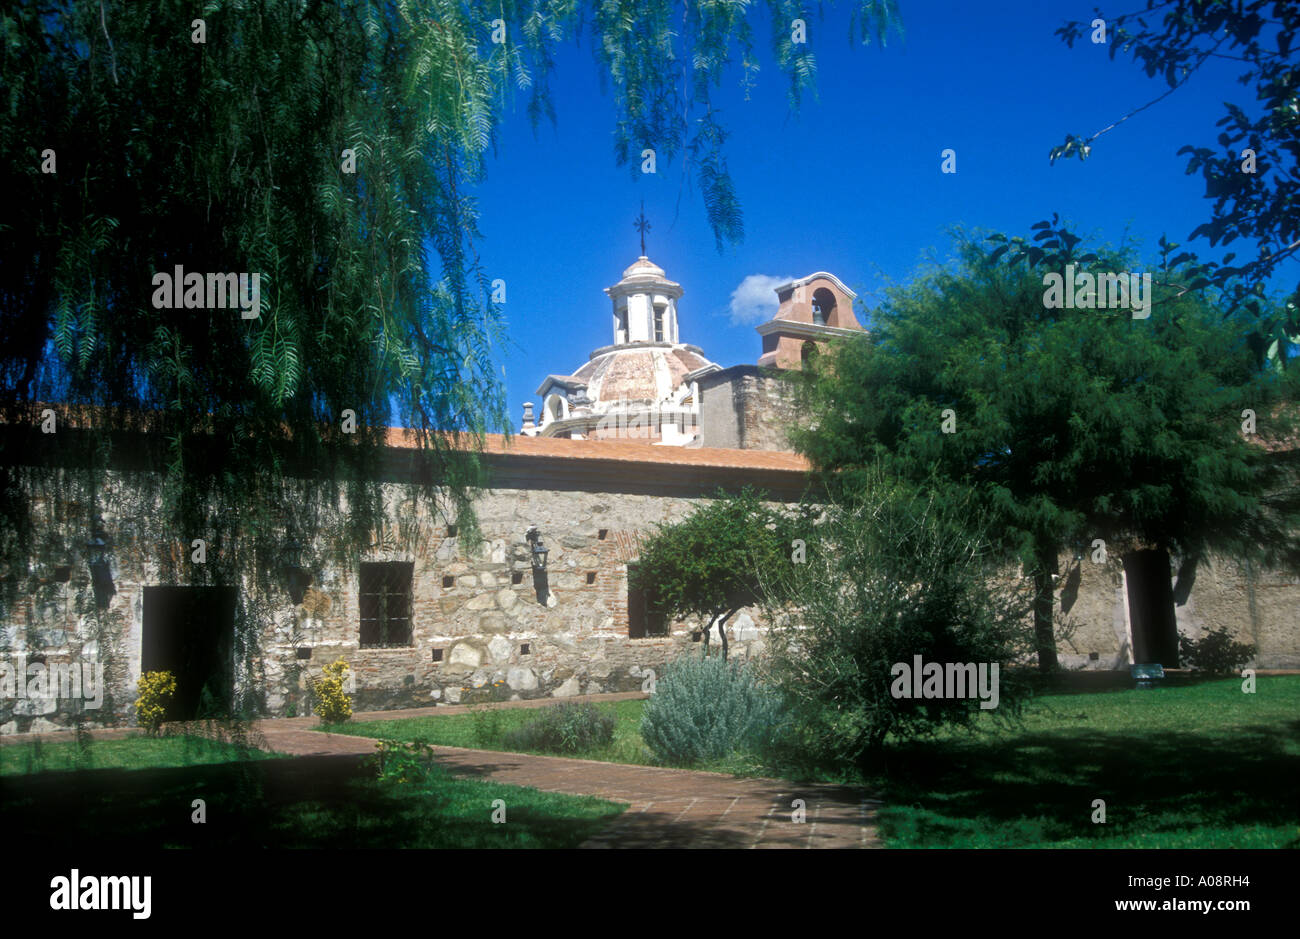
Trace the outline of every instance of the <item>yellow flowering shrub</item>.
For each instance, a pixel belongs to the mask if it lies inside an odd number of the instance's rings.
[[[149,735],[157,735],[168,707],[177,689],[175,676],[169,671],[144,672],[140,677],[138,684],[139,696],[135,702],[138,723]]]
[[[315,713],[319,715],[323,723],[341,723],[350,719],[352,712],[350,701],[344,691],[344,677],[349,668],[344,659],[340,658],[334,662],[323,667],[324,678],[316,679],[308,679],[315,701]]]

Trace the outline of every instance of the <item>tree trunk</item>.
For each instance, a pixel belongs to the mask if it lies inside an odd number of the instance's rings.
[[[717,614],[714,614],[705,626],[703,630],[704,654],[705,659],[709,656],[709,649],[711,638],[711,633],[713,625],[717,618]]]
[[[1054,547],[1040,550],[1033,575],[1034,587],[1034,631],[1039,671],[1045,674],[1053,672],[1058,668],[1053,622],[1053,613],[1055,598],[1053,574],[1057,572],[1056,553]]]
[[[733,609],[725,613],[718,622],[718,628],[722,646],[722,652],[724,661],[726,661],[728,656],[728,642],[725,630],[725,622],[737,611]]]

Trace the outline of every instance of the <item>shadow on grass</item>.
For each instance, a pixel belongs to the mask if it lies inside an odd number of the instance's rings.
[[[882,813],[885,835],[896,846],[983,846],[1026,847],[1047,843],[1086,846],[1138,846],[1144,842],[1172,845],[1169,838],[1190,838],[1197,846],[1231,847],[1256,829],[1269,843],[1300,847],[1300,758],[1293,749],[1300,722],[1283,725],[1246,726],[1213,737],[1172,731],[1128,732],[1060,731],[1016,736],[1014,743],[973,739],[910,743],[889,748],[886,777],[880,780],[887,809]],[[1093,823],[1093,800],[1105,800],[1106,824]]]
[[[374,848],[573,847],[600,831],[620,810],[600,801],[455,779],[436,769],[425,786],[380,783],[361,756],[326,756],[150,770],[99,770],[37,774],[0,780],[0,825],[15,835],[48,838],[84,847],[141,848]],[[507,824],[491,823],[492,800],[502,798],[508,807]],[[196,798],[206,802],[206,823],[192,822]]]
[[[1089,695],[1135,690],[1137,683],[1127,670],[1083,671],[1063,671],[1047,675],[1017,670],[1011,673],[1026,686],[1035,697],[1049,695]],[[1204,685],[1211,685],[1233,677],[1194,671],[1166,671],[1163,679],[1155,680],[1153,690],[1191,688]]]

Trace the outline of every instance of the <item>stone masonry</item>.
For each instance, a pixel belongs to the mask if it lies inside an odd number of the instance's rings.
[[[805,487],[807,465],[792,453],[534,437],[488,440],[489,484],[475,502],[484,542],[471,551],[448,516],[430,507],[399,474],[385,485],[386,519],[360,552],[360,563],[399,562],[411,564],[411,644],[393,648],[361,647],[359,568],[331,559],[330,545],[313,544],[306,553],[312,582],[296,605],[277,570],[239,566],[234,636],[236,693],[270,717],[308,714],[307,678],[340,656],[350,664],[354,708],[383,709],[641,690],[648,676],[694,645],[700,623],[670,623],[667,636],[629,637],[628,566],[657,525],[685,517],[722,489],[753,485],[777,505],[794,503]],[[26,469],[37,538],[27,570],[5,574],[22,578],[21,600],[0,623],[0,661],[102,667],[104,684],[98,707],[64,697],[22,696],[0,681],[0,734],[70,727],[79,712],[89,726],[131,723],[144,642],[146,590],[155,585],[211,584],[189,557],[190,536],[161,530],[157,479],[124,469],[112,471],[91,490],[43,485],[69,471],[34,466]],[[1300,579],[1212,558],[1202,564],[1177,608],[1179,633],[1195,638],[1220,625],[1258,648],[1258,668],[1300,667]],[[1132,660],[1132,640],[1121,564],[1060,559],[1058,646],[1063,666],[1123,670]],[[93,504],[98,504],[115,542],[110,560],[115,592],[102,607],[96,603],[83,544]],[[761,655],[764,625],[756,610],[744,610],[729,621],[729,640],[736,656]],[[550,552],[544,583],[534,578],[525,532],[535,525]],[[405,446],[395,433],[392,450]]]

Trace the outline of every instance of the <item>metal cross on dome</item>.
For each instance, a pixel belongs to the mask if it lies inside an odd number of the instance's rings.
[[[646,257],[645,236],[646,232],[651,228],[651,225],[644,215],[644,203],[642,199],[640,213],[638,217],[634,222],[634,226],[640,233],[641,256]]]

